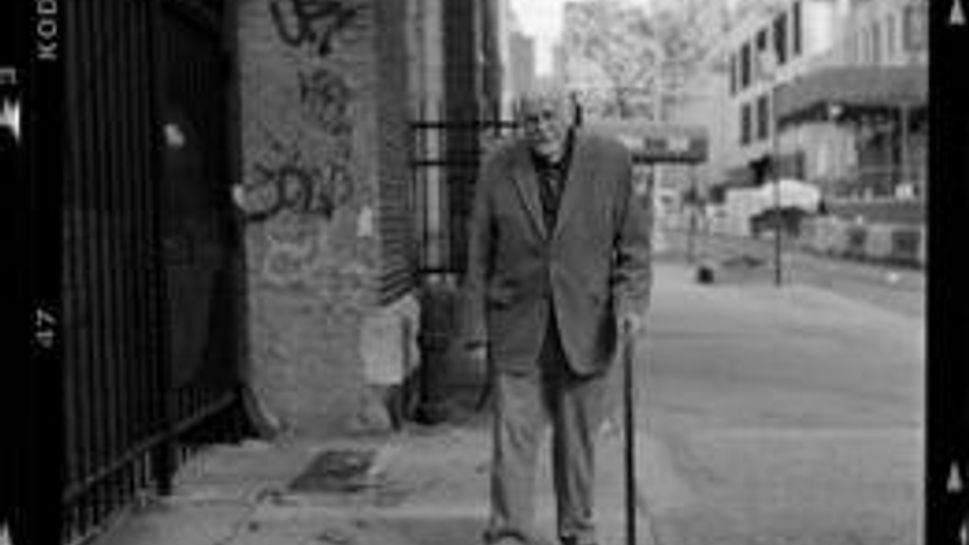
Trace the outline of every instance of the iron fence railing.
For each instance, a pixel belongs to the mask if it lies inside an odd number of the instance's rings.
[[[60,317],[57,356],[49,367],[26,366],[21,387],[29,400],[25,425],[12,427],[0,470],[18,478],[4,484],[4,508],[0,513],[0,531],[8,523],[13,542],[43,545],[78,542],[100,531],[145,492],[170,491],[177,467],[198,444],[238,437],[245,429],[241,399],[243,384],[238,338],[242,335],[238,307],[241,248],[238,226],[228,201],[232,155],[227,142],[229,121],[221,4],[212,1],[152,0],[125,2],[95,0],[61,4],[63,83],[59,92],[65,113],[56,128],[28,126],[27,132],[45,130],[62,142],[64,150],[42,148],[40,139],[27,144],[27,169],[38,172],[45,162],[63,165],[56,176],[46,178],[55,190],[33,199],[53,198],[51,206],[30,208],[52,216],[32,218],[31,226],[48,221],[61,227],[59,239],[44,249],[59,265]],[[177,228],[194,222],[193,214],[208,220],[212,228],[194,236],[190,250],[171,252],[169,241],[187,239]],[[169,129],[192,135],[184,148],[173,149],[163,137]],[[194,336],[184,334],[188,325],[198,330]],[[199,207],[185,207],[195,196]],[[193,168],[181,168],[186,156]]]
[[[834,198],[849,198],[866,199],[891,197],[895,198],[920,198],[925,195],[927,176],[927,164],[913,163],[904,166],[892,165],[876,165],[856,167],[836,176],[822,177],[815,180],[826,194]]]
[[[448,108],[438,103],[422,103],[416,113],[416,118],[411,124],[415,154],[411,161],[417,204],[419,252],[419,271],[424,274],[451,274],[463,271],[466,254],[466,227],[480,162],[492,144],[509,135],[516,129],[516,122],[502,118],[502,112],[499,104],[481,104],[463,108]]]

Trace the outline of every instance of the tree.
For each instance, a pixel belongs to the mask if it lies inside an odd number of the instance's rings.
[[[585,63],[593,65],[601,76],[606,103],[603,110],[621,118],[643,115],[656,120],[664,119],[669,108],[682,91],[685,82],[707,55],[714,35],[722,29],[705,29],[702,19],[705,5],[703,0],[682,0],[666,3],[650,14],[638,6],[614,0],[587,0],[567,4],[563,40],[567,63],[573,67]]]
[[[661,62],[661,52],[654,40],[651,24],[642,10],[621,5],[611,0],[592,0],[585,2],[574,2],[567,5],[563,42],[566,52],[566,61],[572,69],[584,62],[590,63],[597,68],[604,81],[599,82],[619,118],[631,117],[635,111],[632,102],[635,95],[653,96],[655,92],[657,70]],[[650,117],[657,113],[653,110]]]
[[[675,102],[683,97],[684,87],[690,76],[697,72],[707,58],[720,32],[725,30],[721,18],[704,20],[704,9],[710,2],[706,0],[679,0],[665,4],[657,11],[654,17],[655,39],[663,51],[663,63],[661,67],[661,78],[664,103],[663,108],[675,106]],[[722,11],[717,15],[724,16]]]

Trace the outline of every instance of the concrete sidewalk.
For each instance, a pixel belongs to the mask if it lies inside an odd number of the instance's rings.
[[[93,545],[284,545],[295,544],[471,545],[479,543],[487,514],[490,440],[487,416],[470,414],[463,421],[430,428],[412,426],[399,433],[380,437],[343,438],[324,442],[289,438],[270,443],[257,441],[212,447],[187,463],[178,476],[174,494],[133,511]],[[766,285],[716,288],[695,284],[691,269],[679,263],[658,264],[654,311],[650,318],[650,354],[677,352],[692,340],[676,333],[721,315],[717,322],[730,329],[730,343],[755,345],[771,335],[762,325],[775,323],[780,336],[800,313],[809,312],[835,316],[856,313],[858,327],[873,328],[884,322],[891,329],[897,317],[815,288],[792,286],[780,293]],[[637,469],[640,492],[639,544],[668,545],[673,541],[654,542],[646,514],[662,516],[692,502],[690,487],[674,466],[667,445],[656,437],[642,414],[638,423]],[[623,473],[621,428],[616,417],[603,428],[598,454],[597,505],[602,543],[610,545],[624,544]],[[343,490],[292,490],[291,483],[325,453],[368,453],[374,458]],[[554,513],[546,442],[538,484],[538,529],[553,545]],[[726,309],[737,309],[749,316],[757,313],[759,328],[733,323]]]
[[[255,441],[212,447],[189,462],[179,473],[174,494],[128,513],[119,524],[92,545],[279,545],[312,543],[352,545],[446,545],[477,544],[484,527],[487,505],[490,438],[483,417],[474,421],[427,429],[411,428],[393,436],[321,442],[287,440],[273,443]],[[605,427],[599,451],[600,466],[597,490],[600,531],[604,543],[622,544],[623,510],[622,436],[616,426]],[[365,473],[357,477],[351,491],[293,491],[289,485],[325,452],[374,452],[376,457]],[[653,492],[662,487],[664,502],[676,502],[683,492],[661,446],[647,437],[638,438],[640,477],[650,482]],[[554,545],[554,507],[548,456],[543,454],[536,489],[539,493],[537,514],[539,531]],[[647,519],[639,518],[640,543],[651,545]]]

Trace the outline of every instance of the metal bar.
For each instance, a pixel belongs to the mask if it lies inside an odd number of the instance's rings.
[[[169,354],[169,318],[165,272],[165,260],[160,247],[155,253],[154,265],[157,272],[155,291],[157,306],[157,330],[153,333],[157,341],[156,352],[156,384],[160,414],[159,425],[167,438],[155,449],[153,463],[155,478],[160,493],[167,495],[172,492],[175,466],[174,417],[171,365]],[[163,156],[164,148],[161,131],[164,108],[163,98],[165,77],[164,71],[165,21],[160,0],[148,0],[148,30],[147,34],[151,71],[151,121],[153,202],[153,230],[158,243],[163,232],[159,210],[164,204],[163,184],[164,176]]]
[[[231,390],[224,393],[207,404],[201,405],[189,415],[179,420],[173,427],[175,434],[180,435],[197,426],[203,422],[217,415],[223,410],[230,409],[237,400],[237,390]]]
[[[775,285],[779,287],[782,285],[782,220],[780,196],[780,178],[774,173],[773,187],[774,205],[775,235],[774,240],[774,275]]]
[[[140,3],[130,14],[131,30],[128,49],[127,66],[132,75],[129,87],[133,99],[130,105],[130,128],[131,156],[133,160],[131,172],[131,191],[129,207],[131,218],[131,261],[134,267],[131,277],[132,301],[139,304],[133,304],[130,364],[133,370],[129,384],[132,394],[129,412],[131,416],[129,442],[135,445],[140,439],[145,420],[143,378],[146,374],[144,336],[147,329],[144,313],[147,292],[145,280],[143,232],[144,217],[143,213],[144,185],[147,178],[144,167],[146,150],[144,143],[148,136],[143,115],[145,100],[142,54],[143,40],[142,16],[143,8]],[[146,484],[140,480],[140,463],[135,464],[132,475],[133,483],[132,494],[141,489]]]
[[[623,345],[624,399],[625,448],[624,452],[625,480],[626,545],[637,545],[636,505],[635,434],[635,396],[633,362],[635,351],[635,341],[632,332],[625,326],[622,334],[624,338]]]
[[[100,468],[92,472],[81,481],[73,484],[66,489],[61,498],[62,503],[69,504],[78,498],[136,461],[142,458],[162,443],[172,438],[162,433],[158,433],[129,447],[124,454],[115,458]],[[236,393],[232,391],[227,393],[210,404],[201,408],[189,417],[183,419],[172,428],[176,435],[180,435],[232,406],[237,399]]]
[[[105,424],[107,434],[106,455],[110,460],[121,452],[120,434],[124,413],[120,404],[119,370],[122,366],[120,350],[125,325],[121,319],[122,300],[119,293],[120,281],[120,268],[124,266],[119,254],[119,192],[122,179],[119,162],[121,158],[118,134],[119,101],[118,82],[120,76],[117,65],[117,53],[109,50],[103,61],[105,65],[105,105],[104,116],[105,142],[110,152],[106,154],[106,209],[108,221],[107,258],[107,298],[103,302],[106,306],[108,315],[106,375],[106,382],[102,386],[106,398],[109,419]],[[118,14],[121,10],[120,4],[111,3],[107,8],[106,26],[118,36]],[[111,482],[106,485],[106,511],[110,512],[113,507],[115,492]]]
[[[146,107],[149,103],[145,98],[150,96],[150,80],[147,67],[151,66],[148,60],[145,39],[136,40],[137,55],[132,68],[137,76],[137,88],[135,96],[139,97],[138,107],[135,112],[138,135],[135,139],[138,164],[136,191],[136,206],[138,222],[137,241],[139,272],[137,290],[140,301],[136,330],[139,336],[138,362],[139,366],[138,380],[135,388],[139,395],[137,408],[134,412],[136,420],[135,433],[137,439],[151,434],[154,418],[151,402],[152,398],[152,347],[151,337],[153,330],[152,313],[154,309],[151,284],[153,270],[151,266],[155,249],[150,227],[152,215],[150,204],[151,164],[151,119]],[[136,36],[147,36],[147,12],[144,7],[139,7]],[[149,481],[146,474],[145,482]]]
[[[94,303],[98,294],[94,281],[96,255],[93,241],[96,233],[94,192],[95,174],[95,119],[91,100],[86,100],[76,110],[79,116],[80,131],[83,136],[79,144],[79,160],[82,167],[79,184],[81,208],[80,236],[77,241],[82,258],[78,264],[79,271],[80,315],[84,317],[84,330],[78,333],[80,347],[79,354],[79,401],[82,408],[79,416],[82,424],[79,448],[80,458],[79,478],[83,478],[95,465],[95,440],[94,429],[96,420],[94,362],[96,358],[96,344],[95,339],[96,325]],[[86,60],[92,57],[94,52],[92,30],[94,13],[93,3],[73,4],[79,12],[80,55]],[[86,502],[79,506],[79,526],[82,530],[94,522],[95,514],[91,502]],[[91,96],[93,83],[89,78],[78,81],[78,95]],[[87,63],[79,63],[82,67]]]
[[[107,256],[105,239],[109,236],[105,215],[105,183],[106,173],[105,158],[110,152],[105,141],[104,121],[105,117],[104,92],[105,80],[102,74],[91,79],[91,111],[93,123],[93,166],[91,183],[92,195],[92,213],[94,222],[92,275],[91,282],[94,287],[91,310],[91,315],[95,318],[93,328],[92,388],[89,394],[92,405],[93,422],[90,429],[92,434],[92,465],[96,467],[104,463],[107,457],[107,444],[104,424],[110,417],[102,390],[106,375],[107,345],[106,332],[108,328],[105,302],[109,288],[106,281]],[[102,36],[112,32],[103,25],[104,2],[93,2],[92,7],[91,36]],[[91,495],[92,521],[96,522],[104,517],[103,491],[97,488]]]
[[[695,263],[696,257],[697,219],[697,209],[698,193],[696,176],[692,166],[689,171],[691,198],[689,205],[689,225],[687,247],[687,259],[690,264]]]
[[[135,219],[132,212],[134,185],[134,165],[137,159],[134,153],[133,114],[137,98],[132,84],[134,76],[131,59],[132,53],[131,12],[135,8],[129,3],[122,3],[116,8],[123,11],[118,31],[121,48],[118,63],[121,74],[120,105],[122,114],[118,133],[121,146],[120,156],[124,160],[120,187],[121,193],[120,213],[121,223],[121,261],[122,325],[123,329],[121,352],[120,386],[119,390],[123,415],[120,440],[125,452],[136,439],[133,432],[134,400],[136,393],[133,387],[133,364],[137,359],[133,344],[137,334],[133,327],[135,319],[134,303],[139,299],[134,287],[134,260],[133,229]],[[119,487],[122,496],[126,501],[134,492],[133,472],[130,464],[120,477]]]
[[[470,170],[474,170],[478,168],[480,164],[480,161],[470,159],[466,160],[445,159],[437,158],[431,158],[429,159],[420,159],[412,162],[413,166],[418,167],[429,167],[460,168],[464,168]]]
[[[777,121],[777,99],[780,87],[774,85],[774,74],[771,78],[772,93],[771,100],[771,109],[772,117],[770,130],[771,136],[771,144],[770,159],[768,165],[773,183],[774,212],[773,216],[775,229],[774,260],[774,280],[777,287],[782,286],[782,221],[780,191],[779,148],[779,125]]]
[[[483,131],[498,129],[513,129],[517,127],[517,122],[511,121],[455,121],[442,120],[438,121],[411,121],[411,127],[415,130],[425,130],[429,129],[454,130]]]
[[[227,281],[230,285],[229,314],[232,318],[232,334],[226,337],[233,339],[231,355],[235,374],[239,401],[239,436],[247,425],[244,406],[245,389],[251,373],[246,360],[249,340],[248,321],[248,298],[240,295],[245,291],[246,257],[243,216],[228,198],[230,187],[220,187],[220,202],[225,202],[227,227],[230,232],[231,250],[223,265],[231,271]],[[238,2],[223,3],[222,25],[223,47],[227,64],[232,69],[227,72],[225,119],[223,131],[226,145],[224,162],[227,180],[232,184],[242,182],[244,169],[242,123],[242,101],[240,45],[239,13],[241,9]]]
[[[403,372],[401,380],[400,405],[400,418],[404,420],[408,419],[410,415],[408,414],[413,394],[411,377],[413,372],[413,356],[412,352],[413,324],[409,316],[405,316],[402,321],[402,358]]]
[[[131,365],[135,367],[130,386],[133,393],[133,403],[130,410],[131,420],[131,430],[129,451],[141,440],[150,424],[150,411],[146,401],[149,390],[146,378],[151,375],[147,357],[148,345],[145,339],[146,332],[150,331],[147,315],[150,305],[144,303],[150,302],[146,271],[146,248],[150,247],[145,228],[147,213],[145,184],[149,177],[145,157],[149,149],[145,145],[147,121],[144,112],[144,97],[148,96],[145,78],[143,41],[137,37],[144,36],[143,8],[140,3],[132,16],[132,36],[128,65],[133,75],[132,86],[132,96],[137,97],[132,104],[132,131],[131,138],[134,167],[132,174],[132,188],[131,205],[134,218],[132,222],[133,258],[136,267],[132,280],[132,290],[140,304],[136,305],[132,323],[134,344]],[[134,490],[138,490],[148,485],[145,458],[143,456],[133,463]]]
[[[909,170],[910,164],[909,133],[909,106],[903,103],[899,108],[900,138],[901,140],[900,145],[901,183],[908,183],[910,180],[910,174]]]

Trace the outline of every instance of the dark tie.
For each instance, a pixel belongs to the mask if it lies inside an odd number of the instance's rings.
[[[550,232],[554,228],[561,195],[561,184],[560,175],[556,167],[550,167],[545,168],[540,171],[538,176],[539,180],[540,196],[542,204],[546,226]]]

